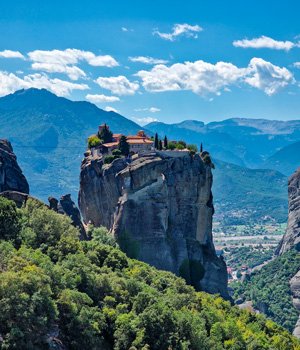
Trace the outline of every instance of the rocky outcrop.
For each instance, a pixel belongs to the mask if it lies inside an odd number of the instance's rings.
[[[56,198],[52,197],[48,197],[49,205],[50,209],[55,211],[59,213],[59,214],[66,215],[70,217],[72,221],[72,224],[79,229],[80,233],[80,239],[82,240],[86,240],[87,236],[86,231],[81,219],[81,215],[79,210],[75,204],[72,200],[70,194],[66,194],[61,197],[59,201]]]
[[[279,255],[291,249],[291,248],[295,248],[300,252],[300,168],[289,178],[288,189],[289,208],[288,211],[288,223],[287,227],[286,232],[277,250],[277,252]]]
[[[0,142],[0,192],[7,191],[17,191],[23,193],[29,193],[29,185],[18,164],[10,142],[6,140],[1,139]]]
[[[277,249],[277,254],[280,255],[292,249],[297,249],[300,253],[300,167],[289,179],[288,188],[289,209],[288,214],[288,222],[286,232],[281,241]],[[300,315],[300,267],[299,266],[299,270],[295,276],[291,279],[290,283],[294,306],[298,310]],[[299,318],[294,331],[294,335],[300,338],[300,316]]]
[[[293,303],[296,309],[297,309],[300,315],[300,269],[297,274],[292,278],[290,282],[291,290],[293,298]],[[299,317],[293,333],[296,337],[300,338],[300,317]]]
[[[111,165],[104,165],[100,159],[94,159],[90,156],[85,158],[81,166],[79,201],[79,205],[85,224],[91,223],[97,226],[103,225],[107,227],[117,239],[122,249],[130,256],[146,262],[158,268],[168,270],[182,276],[197,288],[212,293],[220,293],[223,297],[228,298],[226,265],[222,258],[218,258],[215,252],[212,236],[212,216],[214,212],[211,189],[213,179],[210,166],[204,163],[198,155],[193,156],[186,152],[166,152],[147,153],[134,160],[129,164],[123,159],[116,159]]]

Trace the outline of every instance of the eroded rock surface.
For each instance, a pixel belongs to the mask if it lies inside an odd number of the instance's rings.
[[[22,171],[17,162],[16,156],[13,151],[13,149],[10,142],[6,140],[0,139],[0,192],[9,191],[15,191],[28,194],[29,192],[29,186],[27,181],[25,177],[22,172]]]
[[[300,252],[300,167],[289,179],[288,188],[289,206],[288,219],[288,223],[285,235],[281,241],[277,250],[277,254],[281,255],[291,249],[296,249]],[[296,309],[300,312],[300,265],[299,270],[296,275],[292,278],[290,282],[292,295],[293,295],[293,302]],[[300,338],[300,315],[294,331],[294,335]]]
[[[288,189],[289,203],[288,222],[287,229],[285,234],[279,246],[278,253],[281,254],[295,247],[300,252],[300,168],[289,178]]]
[[[296,309],[297,309],[300,315],[300,269],[297,274],[292,278],[290,282],[291,290],[293,298],[293,303]],[[299,317],[293,333],[296,337],[300,338],[300,317]]]
[[[80,181],[79,206],[85,223],[91,223],[97,226],[104,225],[115,235],[121,247],[128,255],[146,262],[158,268],[168,270],[184,277],[189,282],[198,288],[211,293],[220,293],[223,297],[228,298],[226,265],[222,258],[218,258],[215,252],[212,236],[212,216],[214,211],[211,191],[212,181],[212,175],[210,166],[204,164],[199,155],[191,156],[186,152],[153,152],[141,156],[129,164],[123,159],[118,159],[109,165],[104,165],[100,159],[94,159],[90,156],[84,159],[81,170]]]

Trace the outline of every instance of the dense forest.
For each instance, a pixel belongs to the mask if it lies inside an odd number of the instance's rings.
[[[260,270],[253,273],[249,279],[245,279],[245,281],[236,283],[231,285],[234,289],[234,295],[235,299],[253,300],[253,307],[261,311],[276,322],[292,332],[298,318],[298,314],[293,305],[289,283],[290,279],[294,276],[299,269],[300,263],[300,253],[293,249],[278,257],[266,265]]]
[[[39,202],[32,200],[27,201],[26,207],[18,210],[14,203],[0,197],[0,345],[0,349],[60,349],[62,344],[68,349],[130,349],[177,350],[266,349],[280,349],[285,350],[300,349],[300,342],[287,331],[262,315],[256,315],[231,305],[219,297],[196,291],[183,280],[168,272],[160,271],[144,263],[130,259],[120,250],[112,237],[102,228],[90,228],[88,233],[91,239],[87,241],[78,241],[79,234],[68,217],[55,213]]]

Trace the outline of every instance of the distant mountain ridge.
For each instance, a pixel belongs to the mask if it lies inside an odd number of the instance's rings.
[[[59,197],[63,194],[70,193],[76,201],[78,191],[80,166],[86,146],[87,137],[91,134],[96,132],[98,125],[105,122],[109,125],[112,131],[127,134],[134,134],[141,129],[146,130],[147,134],[157,132],[162,136],[167,135],[169,139],[184,139],[189,143],[194,143],[199,146],[202,141],[205,149],[209,150],[214,160],[221,159],[220,164],[216,162],[214,186],[214,196],[216,203],[217,215],[230,215],[232,203],[236,206],[243,205],[247,208],[253,208],[253,196],[241,196],[246,190],[242,188],[243,181],[247,181],[249,169],[245,169],[245,164],[249,166],[258,163],[263,166],[264,161],[282,147],[295,142],[300,129],[300,121],[283,122],[259,120],[233,119],[205,124],[203,122],[190,120],[171,125],[156,122],[149,124],[143,128],[137,124],[115,112],[107,112],[88,102],[80,101],[72,101],[55,95],[46,90],[30,89],[17,91],[13,94],[0,98],[0,138],[5,138],[10,140],[14,146],[14,150],[25,175],[29,181],[32,195],[44,200],[49,196]],[[281,184],[277,187],[277,176],[271,176],[272,172],[265,171],[263,175],[259,172],[251,172],[251,183],[253,187],[253,194],[260,188],[261,194],[259,198],[262,202],[260,207],[259,216],[267,214],[269,208],[274,208],[284,189]],[[280,199],[279,213],[281,218],[287,202]],[[265,183],[275,184],[266,187],[263,192],[261,176],[265,176]],[[226,201],[226,207],[217,206],[228,193],[230,194]],[[277,125],[279,132],[275,134]],[[236,163],[239,167],[232,167]]]
[[[39,90],[32,88],[27,90],[21,90],[7,96],[0,98],[0,138],[7,138],[14,144],[14,149],[24,173],[31,183],[32,194],[42,199],[46,199],[50,194],[58,197],[66,192],[70,192],[73,198],[76,198],[79,184],[79,177],[80,163],[86,148],[86,140],[89,135],[96,132],[99,124],[106,122],[114,132],[134,133],[143,128],[132,121],[114,112],[107,112],[88,102],[80,101],[71,101],[65,98],[57,96],[44,89]]]
[[[170,139],[176,139],[181,138],[187,142],[196,144],[199,146],[201,142],[204,144],[205,149],[209,150],[215,158],[238,165],[254,168],[266,168],[265,162],[279,150],[300,140],[300,120],[290,121],[281,121],[258,119],[233,118],[222,121],[213,122],[206,124],[202,122],[190,120],[175,124],[167,124],[159,122],[154,122],[146,125],[145,127],[153,132],[157,131],[160,136],[168,135]],[[272,164],[268,163],[268,168],[278,170],[277,167],[273,168]],[[288,171],[284,171],[285,175],[289,175]],[[297,168],[293,164],[293,169]]]

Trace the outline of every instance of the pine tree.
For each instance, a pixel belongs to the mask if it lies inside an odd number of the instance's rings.
[[[168,140],[166,135],[164,138],[164,148],[166,148],[167,150],[168,146]]]
[[[129,144],[128,144],[126,136],[122,135],[119,142],[118,147],[118,148],[124,156],[127,156],[129,154],[130,148]]]
[[[109,129],[109,128],[105,123],[104,125],[100,132],[98,136],[99,136],[99,139],[103,140],[103,143],[108,143],[113,141],[113,134]]]
[[[154,145],[155,149],[158,149],[159,147],[158,135],[156,132],[155,136]]]
[[[163,149],[162,142],[163,141],[159,140],[159,150],[162,150]]]
[[[203,145],[201,141],[200,152],[201,154],[203,151]]]

